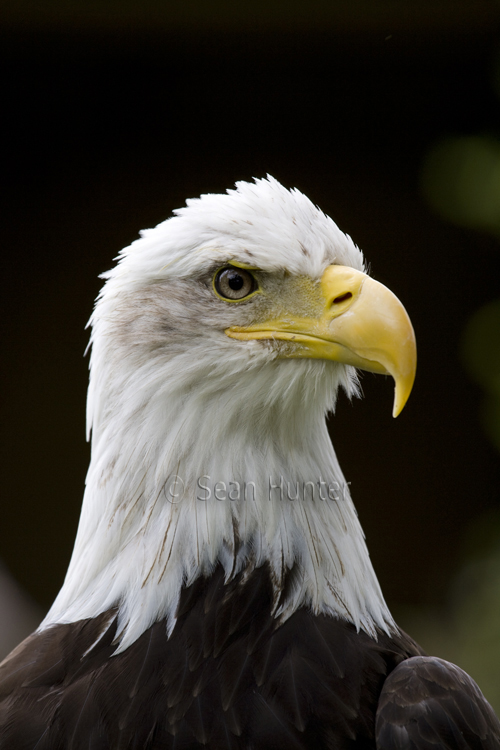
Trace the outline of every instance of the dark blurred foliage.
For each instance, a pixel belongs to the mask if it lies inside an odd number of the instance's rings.
[[[498,296],[498,242],[492,233],[433,211],[420,192],[419,169],[443,138],[485,135],[494,140],[499,129],[499,103],[493,81],[500,17],[500,6],[492,2],[434,2],[272,3],[247,5],[234,3],[143,4],[30,2],[25,0],[0,8],[2,191],[2,261],[5,267],[1,322],[3,348],[3,483],[0,516],[0,555],[16,579],[46,609],[62,583],[75,535],[88,457],[84,434],[87,363],[82,356],[89,336],[84,328],[101,283],[97,277],[142,228],[156,224],[192,195],[223,191],[237,180],[271,173],[288,186],[297,186],[336,220],[365,251],[373,275],[401,297],[415,325],[419,350],[419,369],[413,393],[401,417],[391,420],[391,382],[366,374],[362,378],[365,400],[351,405],[342,397],[330,431],[363,524],[375,567],[391,607],[432,611],[444,600],[463,562],[468,529],[497,508],[500,465],[495,448],[483,431],[478,416],[482,393],[463,369],[459,355],[462,332],[473,312]]]

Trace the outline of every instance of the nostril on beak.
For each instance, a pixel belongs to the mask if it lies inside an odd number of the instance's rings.
[[[331,304],[339,304],[347,300],[353,296],[351,292],[347,292],[345,293],[340,295],[333,299],[333,303]]]

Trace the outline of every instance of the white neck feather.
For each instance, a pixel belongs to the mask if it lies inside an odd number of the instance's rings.
[[[276,591],[275,617],[285,619],[301,606],[343,618],[374,636],[376,626],[388,631],[393,625],[368,555],[360,524],[325,426],[325,410],[332,408],[339,384],[352,394],[354,373],[336,363],[304,360],[271,360],[261,346],[242,346],[239,361],[234,359],[234,342],[230,342],[233,366],[230,372],[219,340],[216,347],[210,337],[193,352],[180,349],[176,356],[151,349],[145,358],[101,332],[94,340],[89,406],[93,432],[91,461],[77,539],[65,583],[42,626],[92,617],[118,606],[119,651],[131,645],[153,622],[166,618],[169,632],[174,627],[180,590],[221,563],[228,578],[268,562]],[[286,601],[279,600],[280,584],[293,565],[299,573]]]

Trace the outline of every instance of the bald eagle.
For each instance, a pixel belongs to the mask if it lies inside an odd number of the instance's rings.
[[[416,365],[415,337],[408,315],[394,294],[367,275],[362,253],[334,222],[297,190],[289,191],[271,177],[194,200],[122,251],[99,296],[92,317],[88,427],[92,437],[92,455],[75,547],[63,587],[42,625],[0,665],[0,748],[7,750],[195,750],[287,750],[500,748],[500,724],[473,680],[453,664],[427,656],[394,622],[375,576],[359,521],[325,426],[325,414],[333,410],[339,388],[351,396],[357,392],[356,368],[392,375],[395,381],[394,416],[402,410],[412,388]]]

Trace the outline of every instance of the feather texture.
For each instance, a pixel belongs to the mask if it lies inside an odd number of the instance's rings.
[[[269,563],[275,588],[273,614],[282,622],[304,604],[315,612],[336,613],[372,635],[379,629],[389,632],[394,625],[374,573],[354,507],[326,429],[325,413],[334,407],[339,386],[352,396],[358,388],[354,369],[336,362],[280,359],[278,342],[239,342],[227,337],[224,329],[295,305],[303,313],[313,310],[317,280],[326,266],[336,262],[363,269],[363,255],[335,224],[298,191],[288,191],[271,178],[250,183],[239,183],[234,191],[193,201],[121,253],[118,265],[108,273],[93,315],[91,374],[88,402],[88,424],[92,431],[92,456],[75,548],[64,585],[42,626],[91,618],[118,606],[118,650],[126,648],[157,620],[165,620],[168,633],[174,626],[181,588],[222,564],[227,580],[239,573]],[[228,305],[212,292],[214,270],[229,261],[257,264],[268,292],[246,304]],[[226,488],[225,500],[215,499],[216,486]]]
[[[457,666],[439,658],[418,656],[401,663],[387,679],[380,698],[376,722],[377,749],[382,750],[437,750],[441,748],[453,748],[457,750],[497,750],[500,746],[500,722],[473,679]]]
[[[0,749],[79,750],[90,747],[135,750],[202,747],[263,750],[281,748],[373,748],[376,701],[387,675],[405,658],[422,652],[400,630],[391,637],[379,631],[377,641],[344,621],[301,609],[280,626],[271,614],[273,603],[273,585],[268,564],[246,576],[240,574],[227,584],[221,566],[208,578],[201,578],[182,592],[176,625],[168,639],[164,622],[155,623],[126,650],[115,655],[116,619],[112,612],[95,619],[64,625],[54,625],[28,638],[0,668],[0,714],[2,718]]]

